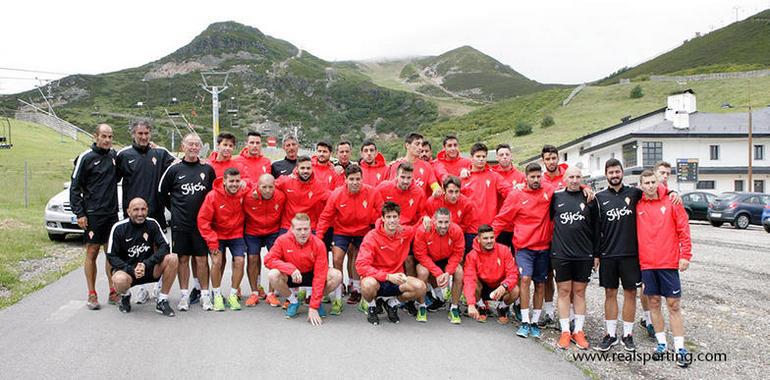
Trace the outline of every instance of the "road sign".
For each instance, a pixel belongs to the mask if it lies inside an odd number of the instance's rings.
[[[698,182],[698,159],[677,159],[676,172],[677,170],[677,182]]]

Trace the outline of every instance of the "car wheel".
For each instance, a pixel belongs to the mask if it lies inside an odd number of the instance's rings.
[[[710,224],[714,227],[721,227],[723,224],[723,222],[719,221],[710,221]]]
[[[737,229],[745,229],[749,226],[750,222],[750,220],[748,216],[744,214],[742,214],[737,216],[733,226]]]
[[[770,233],[770,226],[766,225],[763,226],[765,231],[769,233]]]
[[[54,234],[48,233],[48,237],[51,241],[55,241],[60,242],[65,241],[66,235],[67,234]]]

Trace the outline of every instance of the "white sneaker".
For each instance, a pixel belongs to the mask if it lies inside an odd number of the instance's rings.
[[[189,299],[186,297],[182,297],[179,302],[178,306],[178,310],[181,311],[188,311],[189,309]]]
[[[207,297],[203,296],[201,298],[201,305],[203,310],[206,311],[212,311],[213,309],[213,305],[211,299],[211,297]]]
[[[149,298],[149,293],[145,288],[144,286],[140,286],[137,292],[136,299],[136,303],[139,304],[143,304],[147,302]]]

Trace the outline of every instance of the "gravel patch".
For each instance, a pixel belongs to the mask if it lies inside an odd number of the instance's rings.
[[[12,294],[12,293],[9,289],[4,286],[0,285],[0,298],[10,298]]]
[[[66,265],[83,253],[83,248],[82,244],[72,243],[58,243],[49,251],[49,256],[39,259],[24,260],[19,263],[20,274],[19,279],[24,282],[37,281],[44,279],[48,274],[62,271]]]

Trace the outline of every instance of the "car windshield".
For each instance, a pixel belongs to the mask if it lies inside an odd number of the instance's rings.
[[[733,199],[734,198],[738,195],[737,194],[733,192],[726,192],[718,195],[716,200],[720,201]]]

